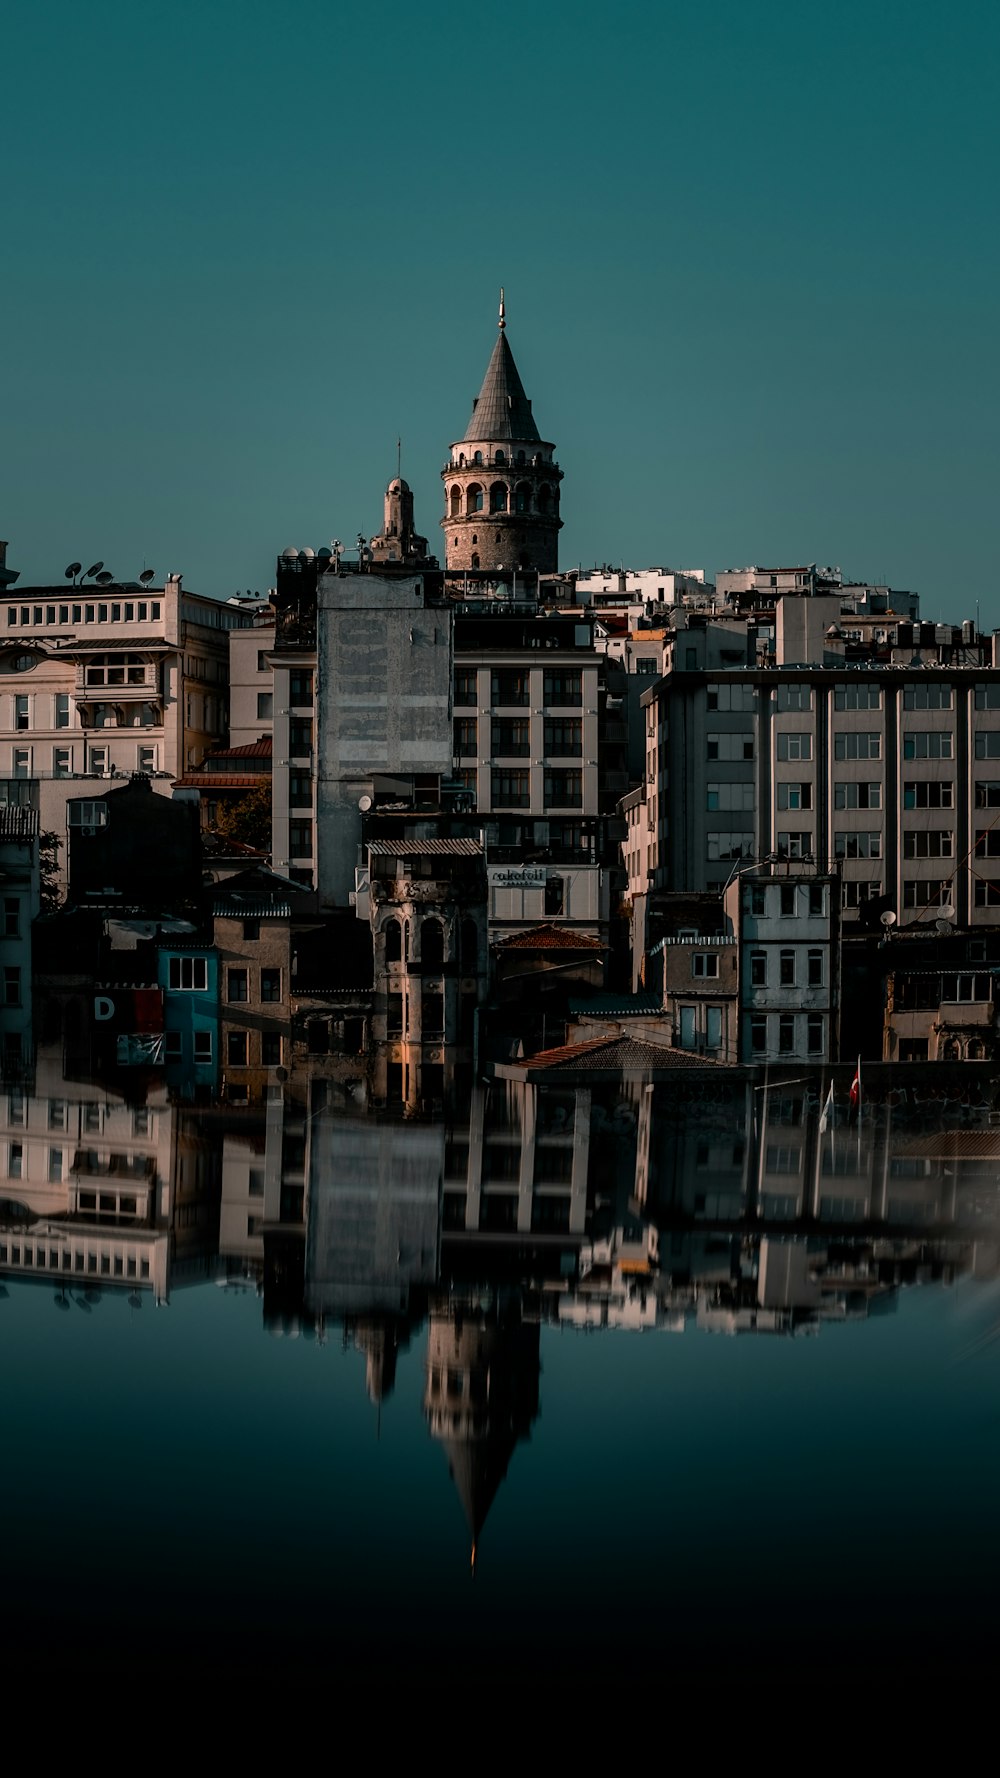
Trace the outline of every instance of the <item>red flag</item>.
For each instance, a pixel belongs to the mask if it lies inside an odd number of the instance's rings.
[[[861,1067],[860,1055],[857,1062],[856,1073],[850,1089],[850,1103],[852,1111],[860,1113],[862,1098]]]

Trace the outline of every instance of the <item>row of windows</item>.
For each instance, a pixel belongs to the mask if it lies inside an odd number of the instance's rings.
[[[227,970],[227,1000],[231,1003],[248,1003],[250,996],[250,985],[251,973],[247,967],[232,967]],[[282,970],[276,967],[260,968],[259,977],[259,997],[261,1002],[273,1004],[280,1002],[282,998],[281,983]]]
[[[756,709],[756,687],[746,682],[731,685],[708,685],[706,693],[707,710],[749,714]],[[953,687],[937,680],[923,684],[908,684],[903,687],[903,707],[907,710],[949,710],[953,708]],[[882,706],[882,689],[877,683],[865,682],[834,687],[834,708],[838,711],[880,710]],[[809,684],[780,683],[775,690],[776,707],[779,712],[811,711],[813,707],[813,690]],[[975,700],[977,708],[1000,707],[1000,687],[992,685],[976,687]]]
[[[826,911],[826,894],[824,884],[800,884],[790,883],[772,887],[762,884],[751,884],[746,904],[748,912],[757,918],[773,916],[778,912],[782,918],[793,918],[805,915],[812,917],[823,917]]]
[[[143,622],[160,619],[161,601],[135,601],[114,601],[107,603],[67,603],[26,606],[13,605],[7,608],[7,628],[30,627],[45,624],[72,625],[113,622]]]
[[[491,772],[491,801],[494,808],[527,808],[531,806],[530,773],[527,769],[496,768]],[[555,808],[583,808],[583,774],[581,770],[568,769],[564,770],[546,769],[544,774],[543,793],[545,806]]]
[[[80,774],[105,776],[110,769],[110,748],[106,745],[95,746],[85,745],[79,748],[73,746],[53,748],[51,754],[51,775],[55,778],[65,778]],[[40,768],[40,749],[28,748],[13,748],[11,754],[11,777],[22,781],[35,776]],[[159,749],[155,744],[137,746],[135,752],[135,770],[140,773],[152,774],[158,770]]]
[[[47,1105],[47,1125],[50,1130],[67,1130],[71,1129],[71,1108],[69,1102],[60,1099],[32,1100],[36,1106]],[[104,1127],[107,1107],[98,1102],[83,1102],[72,1110],[79,1110],[80,1128],[86,1133],[100,1133]],[[8,1096],[8,1122],[13,1125],[27,1126],[29,1099],[22,1091],[12,1091]],[[148,1107],[134,1107],[131,1113],[131,1132],[133,1136],[149,1136],[154,1131],[154,1115]]]
[[[525,706],[531,703],[531,669],[525,668],[492,669],[490,676],[490,703],[496,707],[512,707]],[[547,706],[580,707],[583,699],[583,675],[580,670],[568,669],[544,670],[542,702]],[[476,667],[456,669],[454,680],[454,702],[456,707],[477,707],[479,703],[478,685],[479,671]]]
[[[908,811],[922,809],[949,809],[954,807],[954,785],[952,781],[906,781],[903,786],[903,808]],[[751,781],[727,784],[708,783],[706,793],[707,812],[733,810],[751,811],[755,806],[755,787]],[[851,782],[845,781],[834,784],[834,805],[836,809],[871,808],[882,808],[882,781]],[[782,781],[776,784],[776,807],[780,811],[810,809],[814,807],[814,787],[811,781]],[[1000,780],[978,780],[973,785],[976,808],[1000,807]],[[859,741],[864,743],[868,737],[860,736]],[[860,750],[856,757],[866,757]]]
[[[150,1277],[150,1263],[148,1258],[125,1252],[113,1254],[77,1251],[73,1254],[65,1247],[45,1249],[40,1240],[34,1245],[29,1236],[17,1241],[0,1240],[0,1265],[34,1265],[38,1270],[47,1267],[51,1271],[69,1272],[145,1280]],[[99,1203],[95,1194],[80,1193],[80,1208],[120,1214],[135,1214],[134,1203],[131,1211],[126,1210],[127,1199],[113,1200],[109,1194],[100,1194]],[[94,1204],[83,1202],[90,1197],[95,1197]]]
[[[410,921],[390,917],[382,927],[386,962],[417,961],[432,968],[442,965],[445,960],[445,931],[443,923],[435,917],[427,918],[420,923],[419,936],[419,955],[412,948]],[[478,930],[474,920],[462,921],[458,936],[461,967],[470,973],[474,973],[478,965]]]
[[[780,1055],[793,1055],[796,1050],[796,1040],[803,1015],[789,1014],[757,1014],[749,1017],[750,1049],[752,1055],[761,1056],[775,1052]],[[825,1019],[823,1015],[804,1015],[806,1050],[809,1055],[823,1055],[825,1047]]]
[[[902,856],[907,859],[950,857],[955,856],[955,835],[949,830],[908,830],[903,833]],[[882,836],[879,831],[870,830],[857,832],[837,832],[834,836],[834,853],[838,859],[880,859],[882,855]],[[778,852],[792,859],[813,856],[815,850],[812,830],[778,831],[777,846]],[[710,858],[739,856],[752,850],[752,835],[717,834],[708,836]],[[1000,831],[991,828],[976,831],[975,853],[984,857],[1000,857]],[[738,841],[739,851],[733,850]]]
[[[485,490],[479,483],[471,482],[463,489],[457,484],[450,488],[449,516],[453,518],[472,515],[485,510]],[[493,513],[505,513],[510,509],[511,501],[510,491],[506,483],[496,482],[490,485],[488,510]],[[532,488],[529,482],[518,482],[513,491],[513,510],[519,514],[532,511]],[[547,515],[558,502],[558,491],[544,484],[538,489],[535,508],[542,515]]]
[[[763,988],[776,985],[786,989],[804,985],[810,988],[823,988],[825,979],[824,954],[821,949],[811,949],[806,952],[805,974],[803,979],[801,953],[791,948],[778,951],[778,966],[777,983],[769,978],[769,953],[763,950],[752,951],[750,955],[750,982],[752,987]],[[773,966],[773,955],[770,962]]]
[[[530,757],[531,751],[531,720],[526,718],[493,718],[490,729],[491,754],[498,757]],[[543,731],[543,751],[547,757],[580,757],[583,750],[583,724],[580,718],[545,719]],[[476,718],[457,718],[454,723],[454,753],[460,757],[476,756],[478,750],[479,725]]]

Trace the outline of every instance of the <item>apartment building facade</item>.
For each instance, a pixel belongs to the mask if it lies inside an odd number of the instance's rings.
[[[67,839],[69,799],[75,799],[74,817],[99,826],[101,790],[109,780],[143,774],[158,793],[169,796],[176,780],[228,731],[229,631],[249,621],[241,611],[185,590],[178,574],[159,588],[139,583],[55,586],[8,590],[0,603],[0,803],[36,808],[41,830]],[[82,787],[89,781],[94,787],[93,809],[80,800]]]
[[[1000,671],[992,666],[989,645],[961,650],[942,643],[915,647],[911,642],[885,659],[849,661],[842,651],[818,649],[823,665],[674,669],[645,696],[649,840],[648,879],[653,887],[721,890],[742,865],[773,859],[806,860],[839,870],[844,924],[857,923],[867,901],[880,899],[902,925],[939,917],[965,926],[1000,922]]]

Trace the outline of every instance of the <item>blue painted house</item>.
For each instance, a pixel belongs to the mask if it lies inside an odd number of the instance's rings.
[[[164,993],[165,1061],[167,1087],[184,1099],[202,1099],[217,1095],[220,1062],[219,1047],[219,977],[218,954],[210,942],[180,939],[164,945],[158,952],[158,982]]]

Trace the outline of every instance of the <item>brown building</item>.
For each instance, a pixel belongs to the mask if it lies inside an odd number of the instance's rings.
[[[446,566],[449,571],[522,574],[553,573],[558,567],[559,491],[562,473],[554,459],[554,444],[542,441],[506,338],[504,305],[501,292],[499,334],[465,433],[451,448],[451,459],[444,467]]]

